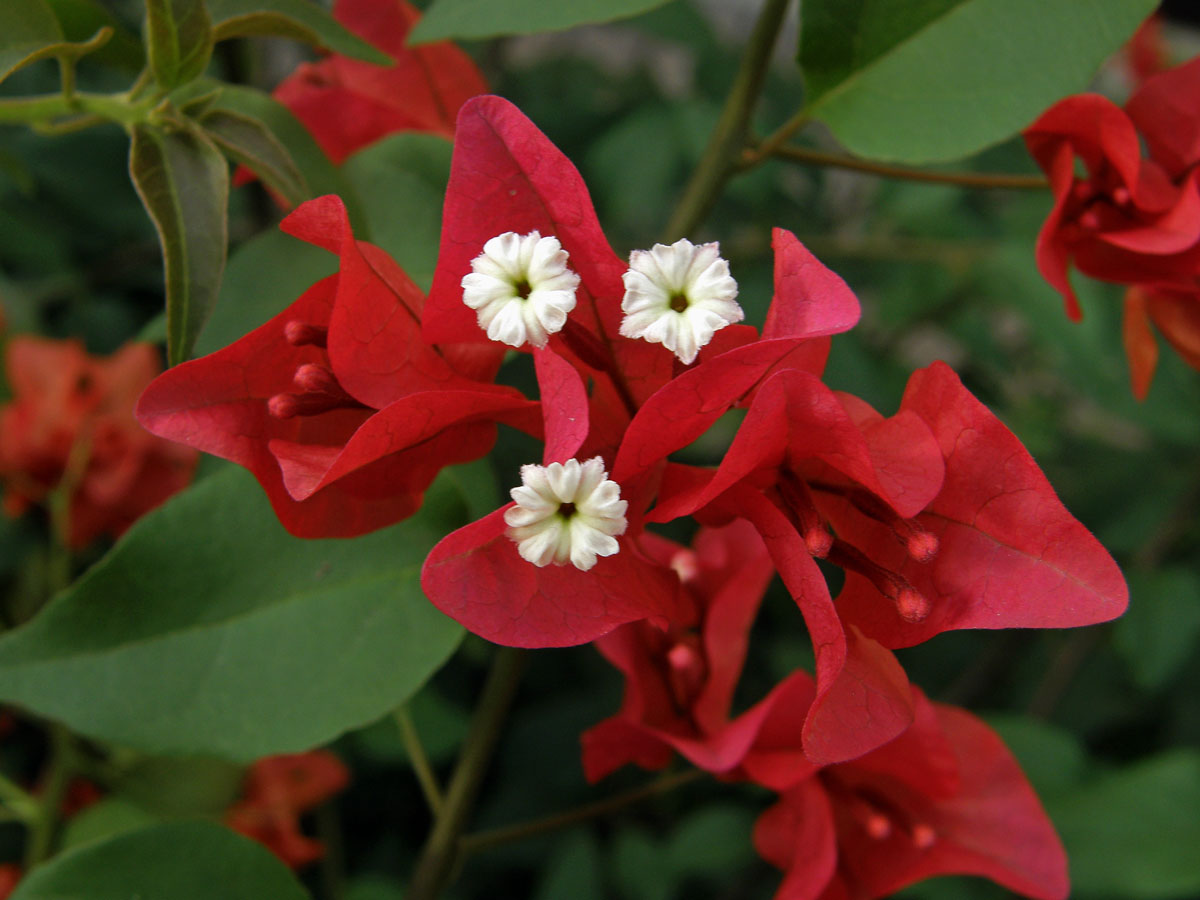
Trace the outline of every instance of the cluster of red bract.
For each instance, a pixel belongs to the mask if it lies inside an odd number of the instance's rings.
[[[876,897],[935,872],[979,873],[1036,898],[1066,895],[1065,859],[1053,830],[1011,756],[987,727],[963,711],[933,704],[910,684],[893,652],[951,629],[1078,626],[1111,619],[1125,610],[1128,592],[1113,560],[1062,504],[1021,443],[940,362],[912,375],[898,413],[889,417],[821,383],[831,335],[851,329],[860,316],[854,293],[788,232],[776,229],[774,296],[762,330],[737,323],[736,287],[715,245],[676,244],[633,253],[628,265],[611,250],[576,168],[526,117],[500,97],[479,97],[460,111],[436,276],[425,298],[383,252],[353,239],[337,199],[312,200],[284,221],[285,230],[341,255],[339,274],[317,284],[277,317],[227,349],[170,370],[145,391],[137,415],[151,431],[239,461],[256,473],[287,527],[304,536],[357,534],[409,515],[439,467],[488,453],[498,421],[544,440],[543,459],[523,467],[512,503],[443,538],[424,563],[423,589],[436,606],[487,640],[529,648],[595,642],[627,678],[626,705],[584,737],[585,772],[594,780],[627,762],[661,768],[675,751],[721,777],[750,779],[780,793],[756,829],[762,855],[789,870],[780,897]],[[815,647],[816,673],[796,672],[745,714],[728,715],[760,597],[776,572],[794,598]],[[715,469],[681,464],[670,459],[736,406],[746,411],[732,443]],[[540,401],[492,384],[506,344],[532,354]],[[701,526],[692,548],[677,546],[649,528],[687,516]],[[839,566],[847,575],[836,604],[816,560]]]
[[[13,400],[0,408],[0,483],[4,488],[4,510],[14,516],[35,505],[46,504],[52,491],[69,491],[69,534],[64,536],[71,548],[80,548],[101,535],[117,536],[138,518],[188,483],[198,455],[193,451],[149,435],[139,427],[131,412],[140,393],[161,369],[155,349],[147,344],[128,344],[111,357],[92,357],[76,342],[17,335],[7,343],[5,363]]]
[[[1029,151],[1049,177],[1056,203],[1038,238],[1037,261],[1042,274],[1065,298],[1069,315],[1078,320],[1081,309],[1067,277],[1070,263],[1093,278],[1129,285],[1126,300],[1124,334],[1135,395],[1145,397],[1157,363],[1157,344],[1151,329],[1151,322],[1189,365],[1200,370],[1200,106],[1200,58],[1170,70],[1148,77],[1122,109],[1101,95],[1087,94],[1068,97],[1052,107],[1024,132]],[[1081,160],[1086,174],[1077,174],[1077,160]]]
[[[297,868],[321,859],[325,848],[320,842],[305,836],[300,829],[300,818],[344,789],[349,779],[348,771],[338,758],[328,751],[318,750],[299,754],[268,757],[257,761],[247,773],[241,799],[226,812],[225,821],[229,827],[263,844],[288,865]]]

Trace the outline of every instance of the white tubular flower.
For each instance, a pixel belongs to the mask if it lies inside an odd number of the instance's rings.
[[[482,253],[471,261],[472,272],[462,279],[463,302],[477,313],[478,324],[492,339],[517,348],[527,342],[538,348],[545,347],[549,335],[561,330],[576,302],[575,292],[580,280],[578,275],[567,267],[568,254],[555,237],[542,237],[537,230],[523,236],[509,231],[485,242]]]
[[[620,548],[614,536],[625,533],[627,501],[621,500],[619,484],[607,479],[603,458],[598,456],[581,463],[576,459],[544,466],[532,464],[521,467],[522,486],[513,488],[510,493],[517,505],[506,511],[504,518],[509,527],[507,534],[516,544],[521,557],[539,567],[552,563],[562,565],[568,562],[585,572],[595,565],[598,557],[615,555]]]
[[[625,316],[620,327],[620,335],[662,344],[686,364],[692,363],[701,348],[709,343],[717,330],[742,320],[745,314],[736,302],[737,284],[730,274],[727,261],[719,256],[719,245],[715,242],[696,246],[685,238],[669,246],[656,243],[650,251],[636,250],[631,253],[629,270],[623,276],[626,291],[621,305]]]

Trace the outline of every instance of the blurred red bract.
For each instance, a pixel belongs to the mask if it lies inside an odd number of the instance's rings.
[[[20,867],[10,863],[0,864],[0,900],[5,900],[17,886],[22,874]]]
[[[1037,264],[1044,278],[1064,296],[1070,317],[1080,319],[1082,312],[1067,275],[1071,264],[1092,278],[1139,287],[1153,294],[1173,297],[1172,303],[1200,307],[1200,119],[1194,100],[1200,90],[1200,58],[1146,79],[1123,109],[1097,94],[1071,96],[1054,105],[1024,132],[1028,149],[1050,180],[1056,202],[1037,239]],[[1195,313],[1146,315],[1135,297],[1133,328],[1127,318],[1126,342],[1136,395],[1144,396],[1153,373],[1156,350],[1148,324],[1151,320],[1176,349],[1195,345]],[[1196,368],[1197,357],[1181,350],[1184,360]],[[1076,174],[1077,160],[1082,162],[1086,174]]]
[[[328,751],[318,750],[300,754],[273,756],[258,761],[250,769],[246,778],[242,800],[226,812],[225,822],[233,829],[263,844],[290,867],[301,867],[321,858],[325,849],[321,843],[302,834],[299,827],[300,816],[343,790],[349,781],[349,772],[340,760]]]
[[[139,394],[161,369],[156,352],[149,344],[128,343],[111,357],[90,357],[78,341],[19,336],[9,341],[6,357],[8,378],[14,399],[0,409],[0,482],[4,487],[4,510],[18,516],[31,506],[45,503],[66,477],[71,489],[68,544],[76,549],[103,535],[118,536],[138,518],[189,483],[198,455],[194,450],[167,442],[144,431],[133,418],[133,408]]]
[[[394,65],[385,67],[335,54],[314,63],[303,64],[277,87],[273,97],[289,108],[306,127],[327,155],[337,164],[357,150],[389,134],[402,131],[428,132],[452,138],[458,108],[470,97],[486,92],[487,84],[469,56],[448,41],[411,48],[404,46],[407,36],[421,14],[405,0],[337,0],[333,14],[348,29],[394,58]]]

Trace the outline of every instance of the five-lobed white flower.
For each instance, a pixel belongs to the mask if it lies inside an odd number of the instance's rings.
[[[608,479],[603,459],[598,456],[584,462],[574,459],[545,466],[530,464],[521,467],[522,485],[511,490],[510,494],[516,505],[505,512],[504,518],[509,527],[506,535],[517,543],[518,555],[537,566],[572,564],[585,572],[595,565],[598,557],[615,555],[620,548],[614,536],[625,533],[627,501],[621,500],[619,484]]]
[[[685,238],[670,245],[656,244],[649,250],[636,250],[631,253],[629,267],[623,277],[625,292],[621,307],[625,315],[620,327],[620,335],[662,344],[687,365],[694,361],[700,349],[709,343],[717,330],[742,320],[745,314],[736,301],[737,282],[731,277],[727,261],[720,257],[717,242],[695,245]]]
[[[554,236],[542,237],[538,231],[523,235],[507,232],[492,238],[484,244],[483,252],[471,262],[472,272],[462,278],[463,302],[477,313],[477,322],[490,339],[518,348],[527,342],[538,348],[545,347],[549,336],[563,329],[568,314],[575,306],[579,276],[567,267],[568,254]]]

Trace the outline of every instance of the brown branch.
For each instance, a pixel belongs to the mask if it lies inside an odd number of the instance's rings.
[[[1050,188],[1048,181],[1039,175],[961,172],[938,172],[873,162],[838,153],[832,153],[791,145],[775,147],[773,155],[782,159],[809,165],[839,168],[889,178],[931,183],[946,184],[979,189],[1042,190]],[[757,149],[744,153],[741,165],[744,169],[757,164],[764,158]]]

